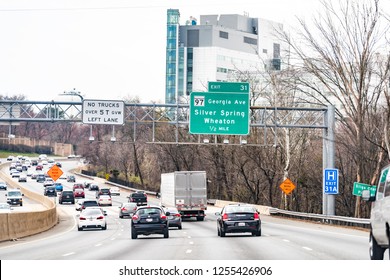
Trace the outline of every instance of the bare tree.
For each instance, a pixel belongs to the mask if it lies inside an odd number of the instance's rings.
[[[336,104],[336,112],[339,120],[345,128],[345,132],[349,134],[349,146],[355,148],[356,180],[360,182],[367,180],[363,175],[367,163],[366,146],[366,125],[369,119],[370,107],[376,107],[381,95],[382,84],[388,83],[389,68],[384,69],[383,73],[379,74],[375,67],[375,55],[381,51],[382,44],[381,40],[389,29],[389,25],[381,26],[382,15],[380,11],[379,0],[349,1],[339,1],[339,7],[335,7],[330,1],[322,1],[323,12],[313,19],[313,25],[309,25],[303,20],[299,18],[300,29],[297,35],[292,36],[286,32],[280,34],[282,39],[288,44],[296,58],[303,63],[297,67],[297,73],[296,80],[299,90],[322,105]],[[356,200],[355,216],[360,217],[360,199]]]

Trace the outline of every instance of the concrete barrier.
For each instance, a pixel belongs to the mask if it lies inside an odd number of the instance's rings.
[[[2,171],[0,171],[0,178],[7,183],[9,187],[22,189],[21,190],[24,196],[37,202],[41,205],[43,205],[42,210],[29,212],[0,213],[0,241],[13,240],[43,232],[55,226],[58,222],[58,216],[55,202],[51,199],[47,197],[32,191],[22,186],[10,178]],[[5,163],[0,166],[0,169],[10,164]]]

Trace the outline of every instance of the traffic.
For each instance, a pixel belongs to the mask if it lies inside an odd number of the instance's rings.
[[[300,260],[313,259],[369,259],[368,231],[359,230],[286,220],[259,214],[255,209],[237,204],[223,208],[207,205],[203,211],[200,219],[196,217],[184,217],[177,208],[169,204],[170,199],[164,198],[164,190],[161,191],[161,199],[153,195],[147,195],[140,190],[135,192],[125,188],[106,184],[104,179],[83,177],[72,172],[78,165],[83,164],[78,160],[59,162],[64,173],[51,185],[44,186],[44,181],[40,182],[27,175],[27,182],[18,182],[17,177],[10,178],[22,186],[44,196],[46,188],[54,188],[55,196],[49,196],[56,204],[59,223],[51,229],[42,233],[15,241],[0,242],[1,258],[10,260],[25,259],[73,259],[195,259],[296,259]],[[35,203],[24,198],[23,206],[11,205],[12,211],[33,211],[31,207]],[[48,171],[57,161],[51,163],[47,160],[47,164],[42,164],[42,170],[38,170],[38,174],[42,174],[46,177]],[[146,202],[131,202],[134,193],[144,195]],[[84,193],[84,197],[76,197],[74,192],[81,189]],[[32,165],[22,172],[27,174],[30,169],[37,169]],[[4,167],[3,172],[10,176],[10,170]],[[6,196],[0,196],[0,202],[5,202]],[[62,191],[55,186],[62,186]],[[45,160],[39,160],[38,165]]]

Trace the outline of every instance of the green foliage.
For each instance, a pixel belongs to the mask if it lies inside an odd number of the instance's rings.
[[[7,158],[9,156],[15,156],[19,155],[31,157],[37,157],[40,155],[36,153],[19,153],[12,151],[0,150],[0,158]]]

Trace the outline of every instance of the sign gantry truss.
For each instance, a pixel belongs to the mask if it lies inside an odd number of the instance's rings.
[[[82,102],[66,101],[37,101],[15,100],[0,100],[0,123],[4,125],[11,125],[23,122],[82,122],[83,113]],[[184,140],[180,139],[180,131],[188,130],[190,111],[189,104],[157,104],[125,103],[123,115],[124,114],[124,122],[133,124],[134,130],[134,140],[137,140],[137,127],[141,125],[149,125],[152,130],[152,134],[150,142],[159,143],[163,142],[156,140],[156,129],[161,125],[170,125],[175,132],[175,139],[172,139],[171,143],[182,144],[189,141],[188,137]],[[269,131],[275,135],[276,128],[300,128],[327,129],[327,116],[328,108],[284,107],[276,107],[250,106],[250,122],[251,134],[253,130],[262,128]],[[200,142],[200,135],[196,135],[191,141],[195,144]]]

